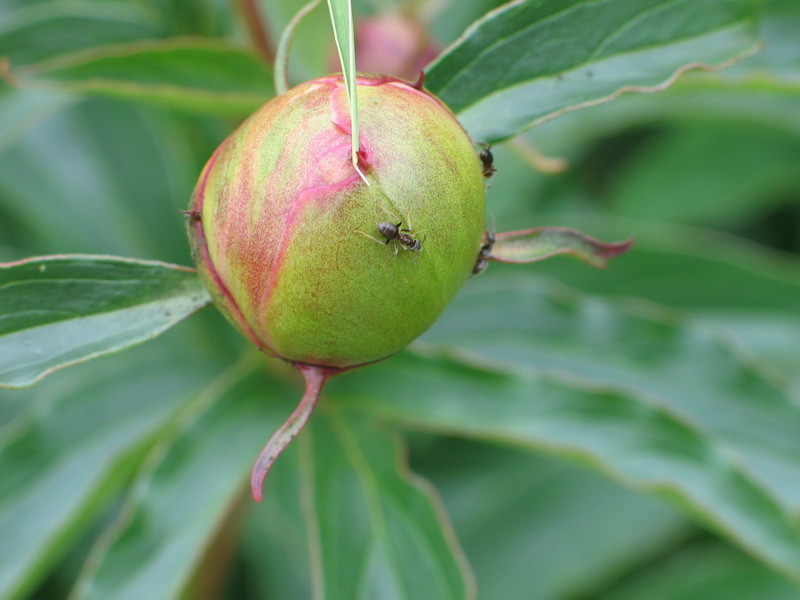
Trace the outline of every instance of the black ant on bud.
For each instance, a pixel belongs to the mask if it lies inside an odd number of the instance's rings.
[[[484,241],[478,254],[478,257],[472,271],[473,275],[481,274],[488,266],[492,248],[496,240],[495,232],[486,230],[484,234]]]
[[[388,245],[390,241],[395,241],[395,246],[393,256],[398,255],[399,247],[414,252],[420,252],[422,249],[422,243],[415,235],[407,218],[408,228],[401,228],[403,223],[401,219],[397,223],[389,222],[382,222],[377,224],[378,231],[384,239],[383,241],[362,231],[355,231],[383,245]]]
[[[483,169],[483,176],[488,179],[493,177],[497,171],[494,165],[494,158],[491,149],[491,144],[485,144],[481,143],[480,145],[482,149],[479,153],[479,157],[481,161]]]

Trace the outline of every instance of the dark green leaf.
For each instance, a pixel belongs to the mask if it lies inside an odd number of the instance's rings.
[[[13,67],[29,64],[56,56],[107,44],[134,41],[141,38],[150,38],[158,36],[157,15],[144,6],[115,2],[103,2],[80,1],[67,3],[41,3],[31,4],[4,15],[0,27],[0,57],[4,56],[9,58]]]
[[[221,41],[198,38],[176,38],[162,41],[145,41],[98,48],[54,59],[11,72],[20,86],[36,86],[82,94],[118,98],[166,106],[190,112],[245,116],[266,102],[274,94],[271,71],[253,54]]]
[[[193,270],[166,264],[108,257],[65,255],[0,264],[0,387],[23,387],[34,383],[54,370],[128,347],[156,336],[209,302],[209,297]]]
[[[700,547],[691,548],[671,556],[640,575],[634,577],[609,593],[602,595],[601,600],[722,600],[795,600],[800,594],[799,588],[745,556],[719,544],[706,544]]]
[[[694,123],[665,132],[652,142],[641,147],[628,163],[622,166],[609,191],[617,214],[637,218],[705,224],[717,227],[728,225],[744,225],[770,211],[793,190],[800,188],[800,138],[772,129],[738,122],[734,124],[702,126]]]
[[[429,68],[426,85],[451,107],[474,139],[487,142],[505,139],[561,113],[608,100],[625,91],[651,91],[665,87],[682,69],[700,62],[717,65],[754,48],[756,43],[753,23],[754,3],[749,0],[710,0],[700,3],[690,0],[614,0],[603,2],[587,0],[547,1],[521,0],[506,4],[477,22]]]
[[[331,381],[329,392],[343,397],[351,406],[410,426],[527,446],[595,468],[634,489],[667,498],[702,523],[723,534],[774,567],[800,580],[800,527],[794,517],[724,443],[651,393],[598,383],[572,375],[539,375],[497,362],[487,363],[478,356],[458,361],[429,354],[424,358],[403,354],[370,369]],[[741,366],[739,372],[726,365],[711,374],[707,380],[726,390],[732,385],[753,386],[756,379]],[[677,338],[668,343],[677,353],[693,348],[691,337],[680,344]],[[637,350],[644,353],[641,359],[658,358],[659,348],[641,345]],[[604,330],[603,319],[584,321],[600,335]],[[773,426],[780,427],[781,412]],[[512,317],[511,311],[494,311]],[[652,323],[656,330],[667,325]],[[669,353],[674,360],[681,355]],[[609,349],[602,351],[613,358]]]
[[[655,398],[676,415],[731,449],[789,512],[800,513],[800,437],[800,410],[786,392],[761,371],[753,358],[742,355],[718,334],[670,312],[633,304],[612,304],[543,285],[535,280],[522,277],[511,278],[486,276],[463,292],[424,339],[438,347],[455,348],[476,360],[488,361],[509,370],[556,373],[626,389]],[[504,310],[496,311],[489,302],[502,296]]]

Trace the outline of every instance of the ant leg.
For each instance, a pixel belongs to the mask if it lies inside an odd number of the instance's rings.
[[[382,245],[388,244],[389,240],[380,240],[364,232],[359,230],[356,230],[353,232],[361,234],[370,239]]]
[[[382,205],[380,208],[389,216],[391,217],[393,221],[396,220],[400,220],[399,217],[384,207]],[[402,222],[401,220],[397,225],[399,228],[399,226]]]

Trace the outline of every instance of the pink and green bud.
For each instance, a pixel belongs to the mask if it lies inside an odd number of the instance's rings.
[[[219,308],[233,324],[266,353],[297,363],[327,367],[347,368],[379,360],[397,352],[428,328],[472,273],[484,231],[484,185],[480,161],[470,139],[447,108],[431,94],[389,77],[358,77],[360,127],[359,165],[370,185],[360,178],[351,161],[351,128],[344,85],[339,75],[307,82],[268,102],[224,141],[203,170],[191,202],[189,228],[195,261]],[[378,226],[384,222],[399,226],[417,244],[387,239]]]

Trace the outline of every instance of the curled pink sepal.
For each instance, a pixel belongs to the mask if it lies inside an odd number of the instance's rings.
[[[626,252],[634,242],[633,238],[620,242],[602,242],[574,229],[563,227],[540,227],[526,230],[498,233],[487,259],[499,262],[512,263],[527,263],[539,261],[561,254],[570,254],[597,268],[606,268],[608,260]]]
[[[251,472],[251,489],[253,497],[258,503],[262,500],[262,489],[264,480],[274,462],[303,428],[314,408],[324,385],[330,377],[342,372],[342,369],[330,368],[299,364],[295,364],[296,368],[300,371],[306,382],[304,394],[298,406],[286,421],[267,442],[258,457]]]

